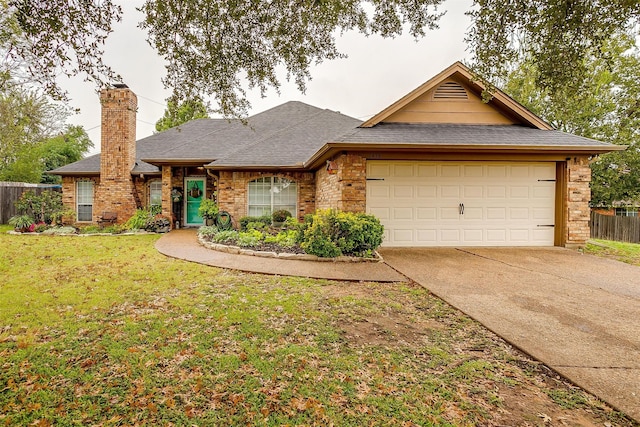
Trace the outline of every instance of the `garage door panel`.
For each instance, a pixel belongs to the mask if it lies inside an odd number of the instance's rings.
[[[507,240],[506,235],[507,237],[507,231],[504,229],[487,229],[487,242],[498,244]]]
[[[437,243],[437,230],[433,229],[416,229],[416,241],[421,244],[428,244],[432,245]]]
[[[458,185],[442,185],[440,188],[440,197],[443,198],[455,198],[457,201],[460,197],[460,186]]]
[[[435,199],[437,196],[437,187],[434,185],[418,185],[417,188],[417,198],[422,199]]]
[[[442,208],[438,211],[440,212],[439,218],[443,220],[454,220],[458,221],[460,216],[458,207],[452,208],[454,207],[444,207],[446,208]]]
[[[507,219],[507,213],[506,208],[487,208],[486,215],[487,220],[493,221],[497,220],[501,220],[503,221]]]
[[[416,219],[419,220],[436,220],[437,218],[437,212],[436,208],[417,208],[416,211]]]
[[[392,231],[394,243],[395,242],[399,244],[406,243],[411,243],[414,241],[413,234],[413,229],[395,229]]]
[[[393,187],[392,192],[394,198],[413,198],[414,194],[413,191],[414,187],[409,185],[398,185]]]
[[[411,207],[407,207],[403,208],[394,208],[393,210],[392,219],[397,220],[412,220],[413,218],[413,213],[414,209]]]
[[[368,166],[368,170],[367,174],[371,177],[382,178],[386,178],[391,176],[390,169],[391,165],[387,163],[370,163]]]
[[[414,177],[414,165],[412,164],[394,164],[392,171],[393,171],[393,176],[401,178],[404,177]]]
[[[530,190],[528,186],[510,186],[509,191],[510,197],[513,198],[528,199],[530,196]]]
[[[444,229],[440,230],[440,241],[444,243],[460,243],[461,240],[460,231],[459,229]]]
[[[437,165],[433,164],[418,164],[417,171],[417,176],[421,178],[432,178],[437,176]]]
[[[466,221],[483,220],[485,217],[484,212],[485,210],[481,207],[465,207],[464,210],[464,215],[460,215],[462,221]]]
[[[555,199],[555,163],[459,162],[382,161],[370,160],[367,164],[367,176],[376,180],[367,181],[367,211],[378,217],[385,227],[384,246],[510,246],[525,246],[529,245],[552,246],[554,241]],[[460,212],[460,203],[464,204],[464,214]]]
[[[473,186],[468,185],[463,187],[463,196],[465,199],[474,198],[483,198],[484,196],[484,191],[485,187],[480,185],[474,186]]]
[[[486,198],[489,199],[505,199],[507,194],[507,190],[505,186],[498,186],[488,185],[486,188]]]

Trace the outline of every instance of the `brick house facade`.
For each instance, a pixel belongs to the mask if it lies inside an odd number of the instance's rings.
[[[283,195],[274,183],[289,182],[287,209],[300,220],[317,209],[331,208],[354,212],[391,212],[390,217],[382,219],[384,226],[399,236],[415,236],[407,244],[421,244],[420,235],[451,233],[443,224],[454,224],[455,232],[486,237],[482,244],[492,244],[491,236],[506,235],[502,245],[518,244],[507,235],[546,236],[544,241],[530,240],[533,245],[582,246],[589,237],[590,157],[618,148],[611,145],[554,131],[549,125],[498,90],[490,103],[481,102],[482,85],[458,62],[364,123],[339,113],[296,102],[287,103],[249,118],[247,123],[217,119],[196,120],[135,142],[135,129],[137,102],[135,94],[124,85],[101,91],[102,119],[101,154],[52,171],[63,176],[63,199],[66,206],[80,213],[82,208],[92,213],[83,216],[85,224],[95,222],[103,212],[116,212],[119,224],[125,222],[138,209],[159,202],[162,214],[172,219],[172,225],[189,223],[196,205],[187,201],[188,186],[203,185],[201,197],[212,198],[237,221],[251,211],[275,209]],[[439,207],[439,195],[446,198],[453,181],[461,198],[458,222],[445,215],[452,207]],[[501,211],[529,214],[529,224],[503,225],[492,216]],[[481,171],[485,175],[452,181],[446,175],[453,169],[465,172]],[[523,178],[519,175],[523,170],[546,171],[543,177]],[[489,197],[500,189],[504,205],[491,205]],[[496,170],[508,171],[510,179],[491,179]],[[470,226],[474,210],[489,215]],[[484,197],[476,200],[464,195],[475,191]],[[177,190],[184,197],[177,203],[171,196]],[[433,220],[428,216],[439,209],[445,213]],[[383,206],[376,208],[369,198],[377,198]],[[391,175],[380,177],[376,171],[391,171]],[[420,175],[427,170],[440,171],[435,175]],[[395,242],[389,233],[387,243]]]

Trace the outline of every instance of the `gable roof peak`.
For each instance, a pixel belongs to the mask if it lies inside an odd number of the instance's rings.
[[[464,100],[465,91],[469,90],[473,93],[480,95],[488,88],[474,72],[460,61],[457,61],[421,85],[360,125],[365,128],[374,126],[384,121],[407,106],[407,105],[434,90],[434,98],[449,100]],[[491,99],[486,103],[493,108],[514,119],[515,123],[534,128],[546,130],[553,130],[552,126],[496,87],[491,94]]]

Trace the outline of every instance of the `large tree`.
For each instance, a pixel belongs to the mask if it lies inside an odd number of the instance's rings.
[[[610,206],[616,202],[640,202],[640,55],[633,33],[609,38],[601,43],[601,56],[586,56],[582,62],[584,78],[575,81],[570,85],[550,89],[540,83],[537,62],[531,59],[522,61],[510,74],[505,85],[505,91],[560,130],[616,144],[629,145],[628,149],[621,152],[611,152],[592,160],[592,204],[596,206]]]
[[[46,175],[44,172],[71,162],[79,160],[93,145],[83,128],[76,126],[65,126],[64,122],[68,117],[68,111],[51,102],[47,97],[14,85],[10,89],[0,90],[0,180],[6,181],[43,182],[55,182],[54,178]]]
[[[336,46],[336,38],[344,32],[351,31],[393,37],[406,31],[417,38],[425,36],[425,30],[437,27],[441,13],[438,9],[443,0],[147,0],[140,9],[146,14],[141,26],[148,31],[148,41],[167,61],[166,86],[172,90],[176,101],[201,97],[214,99],[216,109],[228,116],[245,115],[249,106],[242,84],[265,91],[269,87],[280,87],[277,70],[284,69],[303,92],[313,64],[343,56]],[[470,13],[474,22],[467,37],[476,70],[491,83],[502,82],[512,61],[527,57],[536,62],[536,81],[541,87],[554,89],[573,85],[586,75],[582,59],[590,55],[607,60],[600,48],[609,35],[639,28],[640,2],[627,0],[474,0]],[[99,85],[114,78],[113,73],[102,61],[102,46],[114,23],[121,19],[122,9],[111,0],[0,0],[0,49],[4,50],[5,69],[18,70],[53,94],[61,96],[55,79],[61,72],[70,75],[81,73]]]
[[[191,100],[187,100],[183,102],[178,102],[170,99],[163,115],[155,124],[155,131],[160,132],[178,126],[191,120],[209,117],[207,107],[203,101],[199,99]]]

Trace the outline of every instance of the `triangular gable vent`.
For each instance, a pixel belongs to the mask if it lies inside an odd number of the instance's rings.
[[[468,98],[467,92],[463,86],[456,82],[450,82],[446,82],[437,87],[433,94],[433,99],[446,99],[467,100]]]

